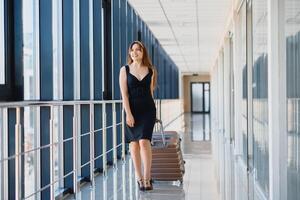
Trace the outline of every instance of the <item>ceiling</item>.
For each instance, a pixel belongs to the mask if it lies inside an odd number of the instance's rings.
[[[227,19],[230,13],[232,0],[128,0],[131,6],[135,9],[137,13],[148,26],[165,50],[177,65],[183,73],[209,73],[219,49],[219,43],[223,34],[226,25]]]

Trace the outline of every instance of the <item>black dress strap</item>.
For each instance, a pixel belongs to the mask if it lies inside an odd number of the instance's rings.
[[[129,66],[127,65],[125,65],[126,71],[128,75],[129,72]]]

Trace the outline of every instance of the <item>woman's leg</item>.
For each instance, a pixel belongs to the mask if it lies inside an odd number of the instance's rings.
[[[150,141],[146,139],[143,139],[139,140],[139,141],[141,152],[141,156],[143,163],[144,175],[144,179],[149,180],[151,177],[151,173],[152,157],[152,153]]]
[[[141,171],[141,162],[140,149],[139,142],[135,141],[131,141],[133,142],[130,142],[130,152],[133,162],[134,165],[136,178],[139,180],[143,178]]]

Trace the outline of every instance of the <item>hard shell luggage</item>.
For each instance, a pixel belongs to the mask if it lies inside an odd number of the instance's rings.
[[[180,144],[181,140],[177,132],[171,131],[164,132],[163,125],[161,120],[156,120],[156,123],[158,123],[160,128],[158,133],[153,133],[152,142],[152,167],[151,171],[152,175],[152,179],[155,181],[180,181],[182,184],[185,169],[184,166],[184,162],[181,150]]]

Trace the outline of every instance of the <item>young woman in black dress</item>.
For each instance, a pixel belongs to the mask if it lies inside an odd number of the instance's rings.
[[[130,144],[130,151],[133,161],[135,169],[135,173],[140,190],[152,190],[151,171],[152,160],[151,141],[153,129],[156,117],[156,110],[153,98],[153,93],[156,85],[157,73],[149,58],[146,48],[140,41],[135,41],[129,46],[128,53],[128,65],[121,67],[119,80],[123,103],[125,109],[127,126],[126,139]],[[143,172],[142,174],[141,165],[143,163]]]

